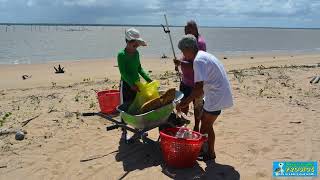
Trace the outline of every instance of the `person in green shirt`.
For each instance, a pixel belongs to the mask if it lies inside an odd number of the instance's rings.
[[[146,46],[146,42],[141,38],[138,30],[134,28],[129,28],[131,29],[126,30],[125,34],[126,46],[125,48],[119,51],[117,58],[119,70],[121,75],[120,92],[121,99],[121,103],[129,103],[133,101],[139,89],[136,83],[140,81],[140,75],[148,82],[152,81],[148,74],[145,72],[141,66],[139,53],[137,49],[140,46]]]
[[[117,60],[120,73],[121,74],[120,91],[121,104],[125,103],[129,104],[132,103],[139,89],[136,83],[140,81],[140,75],[148,82],[152,81],[151,79],[141,66],[139,53],[137,49],[140,46],[146,46],[146,42],[141,38],[138,30],[134,28],[129,28],[131,29],[126,30],[125,35],[126,46],[124,49],[120,50],[117,56]],[[127,133],[126,129],[122,128],[122,139],[127,139]]]

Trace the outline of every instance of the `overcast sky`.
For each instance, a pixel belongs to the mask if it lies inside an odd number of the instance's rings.
[[[163,14],[166,13],[170,24],[177,25],[184,25],[187,20],[192,19],[196,20],[199,25],[208,26],[212,26],[263,27],[291,27],[310,28],[315,27],[320,28],[320,0],[0,0],[0,22],[25,23],[93,23],[114,24],[151,24],[156,25],[164,23]]]

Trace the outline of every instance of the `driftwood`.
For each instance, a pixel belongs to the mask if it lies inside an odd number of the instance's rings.
[[[85,162],[97,159],[102,158],[109,155],[114,153],[117,152],[118,152],[118,150],[114,150],[116,151],[113,151],[107,154],[101,155],[99,155],[93,156],[87,159],[83,159],[79,161],[81,162]]]
[[[5,164],[4,166],[0,166],[0,170],[2,168],[7,168],[7,166]]]
[[[26,126],[29,122],[35,119],[40,116],[40,114],[34,117],[29,119],[22,122],[22,127]]]
[[[65,71],[63,66],[62,68],[60,64],[59,63],[58,68],[54,67],[55,71],[55,73],[64,73]]]
[[[32,75],[28,76],[30,75],[24,75],[23,74],[22,79],[25,80],[32,77]]]
[[[316,76],[312,78],[310,82],[311,84],[315,84],[320,82],[320,76]]]
[[[303,122],[300,121],[292,121],[289,123],[299,124]]]
[[[26,134],[27,134],[27,131],[23,130],[15,129],[0,129],[0,136],[5,135],[18,133],[16,132],[21,131]]]
[[[57,110],[53,108],[55,108],[55,106],[50,106],[52,107],[49,107],[48,113],[55,112],[57,112]]]

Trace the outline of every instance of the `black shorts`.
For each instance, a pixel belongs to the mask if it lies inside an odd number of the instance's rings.
[[[203,108],[203,111],[209,114],[217,116],[221,114],[221,110],[215,111],[208,111]]]

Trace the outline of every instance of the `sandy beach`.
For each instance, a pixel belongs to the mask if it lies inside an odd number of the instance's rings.
[[[224,111],[214,125],[216,136],[216,164],[198,161],[194,168],[179,170],[165,167],[159,147],[155,145],[139,143],[128,145],[120,142],[121,130],[108,131],[104,128],[112,123],[98,117],[83,117],[79,114],[86,112],[99,112],[99,107],[96,92],[107,89],[118,89],[120,77],[115,59],[103,59],[68,62],[59,62],[67,71],[63,74],[55,74],[53,67],[59,64],[0,65],[0,119],[10,112],[0,131],[21,129],[27,132],[26,137],[23,141],[16,141],[14,133],[0,135],[0,179],[6,180],[11,179],[151,179],[219,179],[263,180],[272,179],[272,161],[320,161],[320,83],[311,85],[310,80],[315,76],[320,74],[320,54],[266,54],[268,55],[218,56],[226,68],[232,87],[235,105],[231,108]],[[161,82],[161,88],[179,87],[171,59],[142,59],[142,65],[146,71],[150,73],[152,78]],[[156,128],[148,134],[151,139],[157,140],[159,134]],[[188,115],[192,123],[188,127],[193,128],[193,115],[191,110]],[[25,80],[21,79],[24,74],[32,77]],[[23,121],[33,118],[28,124],[24,125]],[[94,160],[80,162],[90,158]]]

